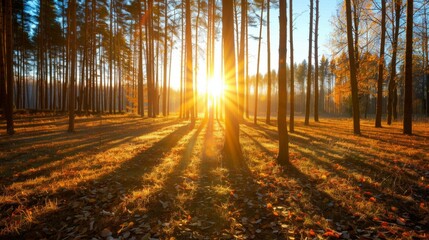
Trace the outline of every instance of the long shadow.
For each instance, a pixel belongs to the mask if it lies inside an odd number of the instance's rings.
[[[245,152],[243,152],[243,156],[236,156],[243,160],[244,165],[239,169],[232,167],[227,164],[224,166],[228,169],[228,174],[226,180],[230,185],[233,193],[229,197],[230,204],[228,209],[230,213],[230,229],[234,229],[240,231],[246,230],[245,231],[256,239],[286,239],[287,237],[286,233],[282,232],[273,235],[271,228],[266,228],[265,226],[270,225],[272,218],[275,218],[273,210],[267,207],[267,201],[270,201],[264,191],[267,191],[266,187],[260,185],[256,180],[257,179],[252,173],[248,164],[250,160],[246,156]],[[248,135],[244,131],[240,131],[240,134]],[[224,163],[230,161],[230,159],[223,159]],[[269,151],[266,149],[261,149],[264,151]],[[226,158],[225,154],[222,158]],[[257,140],[256,143],[260,144]]]
[[[221,139],[214,136],[214,118],[208,118],[207,125],[205,132],[201,160],[201,164],[199,170],[199,179],[197,184],[197,188],[195,192],[194,201],[188,203],[187,209],[189,209],[191,216],[196,216],[204,221],[203,223],[205,230],[201,231],[198,226],[187,225],[192,231],[196,231],[205,236],[209,236],[213,237],[220,233],[222,229],[228,226],[227,219],[224,219],[220,213],[220,206],[227,201],[227,197],[215,193],[214,187],[222,185],[223,180],[221,175],[216,175],[215,173],[221,165],[219,156],[220,152],[220,146]],[[175,232],[184,239],[192,237],[187,233]],[[218,121],[218,127],[221,126]]]
[[[369,172],[380,173],[385,176],[394,174],[393,169],[390,169],[393,171],[384,170],[392,166],[387,165],[392,162],[385,158],[380,158],[379,156],[372,154],[368,152],[364,152],[353,149],[346,148],[342,146],[338,147],[346,151],[347,151],[345,157],[346,161],[340,161],[345,159],[343,158],[334,157],[336,152],[319,144],[315,144],[319,146],[319,148],[324,150],[317,150],[314,146],[310,150],[318,152],[317,157],[321,153],[326,152],[324,155],[328,152],[330,158],[335,160],[335,162],[341,165],[350,164],[356,167],[356,169],[362,172],[362,168],[363,169]],[[295,132],[295,135],[305,137],[311,140],[316,140],[325,141],[322,139],[318,139],[311,135],[305,133],[299,132]],[[303,145],[308,144],[308,141],[303,141],[299,138],[297,138],[292,135],[292,140]],[[402,175],[410,179],[414,179],[414,181],[417,181],[416,177],[405,171]],[[377,159],[381,160],[386,163],[386,164],[382,164],[371,160],[370,164],[362,159]],[[337,137],[332,137],[333,141],[339,142],[343,142],[345,140]],[[408,180],[408,184],[414,184],[416,183]],[[348,168],[349,166],[343,166]]]
[[[310,196],[309,201],[319,210],[319,214],[324,217],[332,219],[336,222],[346,219],[353,219],[353,214],[349,210],[344,207],[328,194],[324,192],[317,189],[317,179],[314,178],[303,173],[292,164],[288,163],[285,167],[285,171],[283,173],[283,177],[291,179],[295,179],[304,191]],[[246,134],[254,143],[257,147],[269,156],[270,156],[274,159],[276,157],[274,153],[265,148],[262,144],[251,136],[246,133]],[[331,206],[328,205],[328,203],[335,203],[335,209]],[[301,205],[302,209],[306,209]]]
[[[410,217],[414,219],[421,219],[422,217],[409,212],[410,204],[392,194],[387,193],[381,189],[378,188],[367,182],[361,182],[356,179],[352,178],[343,172],[334,167],[335,163],[347,169],[351,167],[345,163],[354,165],[361,173],[374,179],[375,177],[367,174],[373,172],[380,173],[384,173],[380,175],[386,176],[396,174],[393,172],[383,170],[379,167],[376,167],[363,161],[360,156],[354,155],[349,155],[346,160],[342,158],[334,157],[336,152],[327,150],[325,146],[319,150],[315,149],[313,145],[312,150],[315,154],[311,154],[298,148],[293,150],[298,152],[303,156],[314,162],[316,166],[321,166],[326,170],[335,174],[342,178],[351,181],[353,185],[358,186],[362,189],[362,192],[366,191],[370,191],[379,196],[383,196],[383,200],[388,204],[384,205],[385,211],[389,211],[391,206],[395,206],[402,211],[410,213]],[[415,186],[418,194],[413,197],[419,202],[427,198],[427,190],[417,186],[415,183],[407,179],[402,179],[409,185]],[[303,138],[295,137],[292,136],[292,140],[299,145],[306,145],[311,141],[316,139],[313,136],[299,132],[295,132],[294,134],[304,136],[310,140],[303,140]],[[268,155],[273,154],[258,141],[248,134],[245,133],[252,141]],[[305,177],[297,168],[289,164],[293,174],[301,177]],[[322,157],[327,154],[330,154],[329,158],[332,162],[332,164],[321,160],[316,156]],[[389,189],[397,194],[402,195],[404,194],[397,189]],[[403,174],[412,179],[413,176],[409,174]],[[317,179],[310,178],[312,182],[317,182]],[[362,169],[366,169],[367,171],[363,173]],[[365,155],[370,156],[370,153]]]
[[[164,192],[163,196],[167,196],[167,195],[175,192],[175,186],[180,182],[181,178],[185,173],[192,159],[192,153],[194,149],[197,142],[198,137],[207,122],[202,121],[198,127],[189,139],[185,145],[186,147],[182,150],[180,159],[176,166],[175,166],[173,171],[169,174],[164,182],[163,186],[164,187],[157,192]],[[148,210],[147,214],[159,217],[160,218],[158,210],[163,208],[158,200],[168,201],[169,199],[155,199],[149,202],[147,206]],[[156,191],[150,194],[153,195],[158,195]],[[170,217],[163,216],[167,219]]]
[[[355,165],[359,170],[362,166],[370,171],[374,172],[378,172],[382,171],[384,173],[383,175],[389,174],[393,174],[393,172],[383,170],[383,168],[390,167],[390,166],[373,162],[370,164],[362,160],[362,156],[357,156],[359,155],[352,153],[348,153],[347,159],[352,161],[338,161],[341,159],[337,159],[336,163],[344,165],[345,162]],[[324,142],[329,145],[325,139],[319,138],[315,138],[313,135],[307,134],[299,130],[295,130],[294,134],[290,134],[290,142],[299,144],[302,146],[308,145],[311,142],[315,140]],[[246,126],[252,127],[265,133],[264,135],[272,139],[278,140],[278,134],[277,132],[259,125],[253,126],[247,122]],[[345,141],[342,138],[326,134],[326,132],[320,132],[318,136],[325,136],[330,138],[330,141],[339,142]],[[367,152],[358,152],[366,158],[371,159],[380,159],[378,156],[371,154]],[[330,158],[335,155],[335,151],[331,151],[325,146],[321,146],[319,144],[315,144],[320,146],[325,151],[330,153]],[[404,175],[411,179],[416,178],[416,177],[405,171],[402,175]],[[387,163],[391,162],[386,159],[381,159]],[[350,150],[340,146],[339,147],[350,152]],[[407,182],[410,184],[416,184],[411,182]],[[310,150],[315,151],[314,147]],[[405,158],[410,156],[404,155]],[[303,140],[303,136],[307,140]],[[367,145],[367,147],[371,147],[371,145]],[[311,130],[314,131],[314,129]]]
[[[29,229],[22,230],[18,236],[15,232],[4,238],[9,238],[23,237],[24,239],[33,237],[36,231],[43,236],[51,238],[64,238],[61,235],[53,237],[43,233],[42,228],[46,227],[46,223],[49,223],[49,227],[55,230],[61,229],[63,224],[67,223],[73,227],[73,216],[69,220],[65,219],[76,214],[76,209],[68,204],[70,202],[80,202],[80,208],[93,204],[103,204],[104,209],[110,209],[118,204],[121,200],[119,196],[106,200],[104,195],[99,193],[94,196],[96,198],[94,202],[85,204],[85,200],[90,194],[91,188],[96,189],[107,188],[106,192],[119,194],[114,188],[120,186],[120,192],[125,194],[131,192],[136,188],[141,186],[141,182],[137,182],[133,177],[143,176],[146,173],[152,171],[153,168],[162,161],[163,153],[170,151],[184,135],[189,132],[189,127],[187,124],[180,127],[147,149],[140,151],[132,158],[120,164],[116,170],[108,172],[89,182],[85,181],[78,184],[76,187],[44,196],[43,193],[37,193],[27,196],[27,202],[23,202],[26,208],[31,208],[37,205],[42,205],[48,199],[65,199],[60,204],[59,208],[55,210],[39,216],[35,220],[36,224],[32,224]],[[91,216],[99,223],[105,217],[100,214],[101,209],[98,207],[89,208],[92,210]],[[93,236],[97,235],[102,228],[107,226],[98,226],[87,233]],[[125,173],[127,178],[118,177]],[[7,204],[1,207],[7,209]],[[117,184],[112,184],[112,181]]]
[[[33,163],[25,168],[21,168],[21,172],[31,168],[36,168],[41,166],[47,164],[62,160],[60,165],[48,167],[40,171],[33,172],[13,179],[13,182],[17,182],[51,173],[51,172],[65,167],[65,165],[76,161],[80,159],[80,156],[72,157],[79,153],[81,154],[87,152],[91,154],[102,152],[120,145],[131,141],[132,139],[142,135],[168,127],[178,122],[173,122],[169,121],[164,123],[153,125],[143,128],[134,127],[130,129],[124,126],[123,130],[114,130],[117,134],[112,134],[112,132],[107,132],[105,127],[94,130],[97,131],[106,132],[101,136],[85,138],[82,136],[73,136],[74,140],[78,140],[79,142],[71,145],[78,145],[75,147],[71,146],[68,151],[63,145],[52,148],[47,148],[47,147],[40,149],[33,153],[27,153],[27,159],[32,157],[39,156],[45,152],[50,155],[54,153],[56,154],[54,156],[50,156],[44,160]],[[6,173],[8,172],[2,174],[7,178],[11,178],[13,173]],[[55,141],[60,142],[61,138],[59,139],[55,139]],[[4,186],[8,186],[13,183],[9,183]],[[64,153],[57,153],[60,151]]]

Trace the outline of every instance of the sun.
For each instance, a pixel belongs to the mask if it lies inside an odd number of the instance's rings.
[[[223,86],[221,82],[221,79],[215,78],[210,78],[208,82],[208,86],[207,93],[209,96],[217,98],[221,96],[223,91]]]

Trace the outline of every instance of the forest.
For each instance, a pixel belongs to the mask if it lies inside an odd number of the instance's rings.
[[[0,9],[0,239],[387,239],[429,239],[429,2],[425,0],[181,0],[2,0]]]

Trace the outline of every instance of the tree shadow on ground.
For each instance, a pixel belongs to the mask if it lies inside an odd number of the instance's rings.
[[[43,213],[35,218],[33,224],[20,231],[20,236],[41,238],[45,237],[52,238],[62,238],[66,237],[63,232],[56,232],[62,230],[67,226],[71,229],[68,231],[71,236],[79,236],[79,232],[84,230],[83,236],[94,236],[98,234],[103,227],[107,227],[106,224],[121,220],[111,215],[106,215],[106,213],[112,210],[120,203],[122,198],[137,188],[141,188],[141,181],[137,180],[146,173],[151,172],[154,167],[161,163],[164,153],[169,152],[177,143],[180,139],[188,133],[190,129],[188,124],[180,124],[175,130],[148,148],[139,151],[130,159],[123,162],[112,172],[107,172],[90,182],[86,181],[81,182],[72,189],[64,189],[60,191],[52,193],[35,193],[26,197],[27,201],[20,202],[27,208],[35,207],[50,199],[58,201],[58,207],[50,212]],[[85,229],[73,229],[78,221],[88,222],[93,221],[97,223],[93,230]],[[74,218],[77,212],[88,212],[88,216],[78,219]],[[16,236],[15,233],[10,233],[9,237]]]

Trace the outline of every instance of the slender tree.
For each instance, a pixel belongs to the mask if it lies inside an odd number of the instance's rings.
[[[141,117],[144,117],[144,97],[143,76],[143,41],[142,20],[142,15],[141,11],[142,11],[141,1],[137,0],[138,6],[138,15],[139,17],[137,26],[139,35],[138,38],[138,105],[137,103],[138,109],[138,113],[139,113]]]
[[[244,98],[245,94],[244,90],[245,70],[245,44],[246,28],[247,6],[247,0],[241,0],[241,21],[240,40],[238,62],[238,78],[239,84],[238,82],[239,100],[239,120],[241,121],[243,117],[244,111]]]
[[[406,28],[406,38],[405,61],[405,86],[404,109],[403,133],[411,135],[412,133],[412,76],[413,44],[412,46],[413,40],[413,0],[407,0],[407,5]]]
[[[271,61],[270,40],[270,1],[272,0],[267,0],[267,104],[266,119],[266,123],[270,125],[271,107]]]
[[[168,51],[168,42],[167,44],[168,38],[168,30],[167,32],[168,26],[168,1],[166,0],[164,2],[164,63],[163,68],[164,66],[163,83],[163,95],[162,93],[163,99],[162,97],[163,103],[163,109],[162,107],[163,116],[167,116],[167,67],[168,61],[167,57]]]
[[[74,132],[75,98],[75,83],[76,61],[76,24],[76,0],[70,0],[69,4],[70,18],[69,39],[70,37],[70,59],[71,63],[70,76],[69,99],[69,123],[68,132]]]
[[[241,149],[239,139],[238,111],[236,77],[235,46],[234,42],[233,11],[233,2],[229,0],[222,0],[222,36],[224,48],[223,60],[224,64],[225,94],[225,132],[224,153],[226,158],[231,166],[236,167],[240,166],[242,158]]]
[[[254,123],[257,124],[258,106],[258,97],[259,73],[260,53],[262,37],[263,16],[264,6],[264,0],[262,0],[261,7],[260,27],[259,36],[258,50],[257,65],[256,79],[255,86],[255,94],[254,119]]]
[[[352,24],[351,0],[345,0],[346,6],[347,28],[347,38],[349,58],[349,68],[352,98],[353,118],[353,124],[354,134],[360,134],[360,114],[359,110],[358,87],[357,78],[356,74],[355,51],[353,43]]]
[[[3,39],[1,41],[4,41],[0,46],[5,54],[1,53],[0,56],[1,57],[0,61],[4,61],[0,68],[5,69],[1,71],[7,76],[5,80],[3,74],[1,77],[3,81],[2,88],[4,100],[4,108],[7,125],[7,134],[12,135],[15,133],[13,119],[13,92],[14,88],[13,83],[14,83],[13,62],[13,37],[12,8],[12,4],[11,0],[5,0],[3,7],[4,14],[2,14],[4,19],[4,23],[1,30],[5,33],[3,38],[3,34],[0,35]]]
[[[376,116],[375,127],[379,128],[382,127],[381,121],[382,111],[382,106],[383,102],[382,99],[383,95],[383,91],[384,61],[385,42],[386,30],[386,0],[381,0],[382,7],[381,12],[381,30],[380,51],[380,57],[378,65],[378,70],[377,91],[377,95]]]
[[[400,20],[401,16],[402,0],[396,0],[394,1],[395,9],[395,21],[393,25],[392,32],[393,30],[392,50],[392,54],[390,68],[390,78],[388,88],[388,101],[387,110],[388,114],[387,119],[387,123],[389,126],[392,122],[392,116],[394,109],[394,105],[396,104],[393,104],[395,97],[396,79],[395,81],[396,75],[397,55],[398,47]]]
[[[289,131],[293,133],[294,131],[294,120],[295,102],[294,100],[295,96],[294,91],[295,93],[294,77],[295,79],[294,72],[295,68],[294,67],[294,56],[293,35],[293,0],[289,0],[289,22],[290,42],[290,93],[290,117],[289,121],[290,121]]]
[[[193,89],[193,73],[192,50],[192,42],[191,27],[192,29],[191,22],[191,11],[190,4],[191,6],[190,0],[186,0],[185,5],[185,12],[186,16],[185,23],[186,21],[185,32],[186,57],[186,108],[187,114],[190,114],[191,121],[191,125],[195,124],[194,96]]]
[[[319,120],[319,74],[318,53],[318,35],[319,15],[319,0],[314,0],[316,1],[315,12],[315,29],[314,38],[315,36],[314,49],[315,53],[314,54],[314,60],[315,60],[314,64],[315,68],[314,81],[314,121],[318,122]]]
[[[311,62],[312,56],[312,50],[313,22],[313,0],[310,0],[310,12],[309,33],[309,46],[308,59],[307,80],[306,102],[305,115],[305,125],[309,125],[310,106],[311,96],[311,91],[312,71],[312,60]]]
[[[284,164],[289,162],[289,156],[288,137],[286,117],[287,98],[286,93],[287,86],[286,85],[286,34],[287,23],[286,8],[286,0],[280,0],[280,4],[279,31],[279,59],[278,82],[279,92],[278,97],[278,101],[279,105],[278,110],[278,121],[279,147],[279,152],[277,160],[278,164]]]

